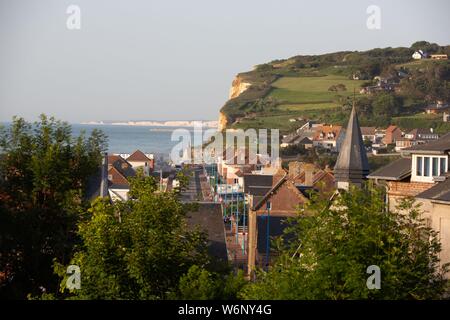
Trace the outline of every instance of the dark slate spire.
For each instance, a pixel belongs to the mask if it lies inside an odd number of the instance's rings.
[[[353,106],[347,127],[344,140],[341,146],[340,150],[334,170],[334,174],[338,189],[348,189],[349,184],[360,185],[369,173],[369,166],[358,120],[354,104]]]

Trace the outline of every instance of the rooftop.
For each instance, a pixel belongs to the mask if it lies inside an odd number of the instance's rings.
[[[403,153],[431,153],[435,154],[438,153],[442,154],[446,153],[450,151],[450,133],[447,133],[439,139],[437,140],[431,141],[425,144],[421,144],[410,147],[402,150]]]
[[[425,191],[421,193],[416,196],[417,198],[428,199],[434,202],[445,202],[450,203],[450,178],[447,178],[445,181],[437,183],[436,185]]]
[[[375,171],[368,176],[368,178],[373,179],[392,180],[399,181],[404,179],[411,175],[411,158],[400,158]]]
[[[138,150],[137,149],[134,153],[129,156],[126,160],[128,161],[137,162],[142,162],[148,161],[152,160],[148,158],[142,151]]]

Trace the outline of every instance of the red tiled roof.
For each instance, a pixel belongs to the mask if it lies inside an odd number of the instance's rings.
[[[129,182],[128,181],[123,174],[118,171],[115,167],[111,167],[108,171],[108,180],[113,184],[111,185],[122,186],[129,186]]]
[[[116,161],[120,161],[124,159],[123,158],[117,155],[108,155],[108,163],[109,165],[113,165]]]
[[[398,129],[398,127],[394,125],[390,125],[386,130],[386,133],[391,132],[392,132]]]
[[[321,140],[336,140],[339,135],[340,132],[342,127],[337,125],[325,125],[318,127],[316,131],[313,138],[314,141]],[[333,133],[335,137],[331,138],[328,138],[328,133]],[[321,133],[323,134],[323,138],[320,137]]]
[[[150,161],[150,160],[142,151],[138,150],[137,149],[134,153],[129,156],[126,160],[128,161],[137,162],[141,162]]]
[[[376,128],[374,127],[360,127],[361,131],[361,134],[364,135],[373,135],[375,134]]]

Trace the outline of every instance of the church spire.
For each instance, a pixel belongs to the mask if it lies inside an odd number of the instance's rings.
[[[341,146],[340,150],[334,170],[334,174],[338,189],[348,189],[350,184],[361,186],[363,181],[369,173],[369,167],[365,147],[363,142],[354,100],[353,101],[353,105],[350,117],[345,134],[345,138]]]

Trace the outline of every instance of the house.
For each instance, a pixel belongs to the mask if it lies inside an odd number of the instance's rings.
[[[428,54],[422,51],[423,50],[418,50],[413,53],[412,58],[416,60],[425,59],[428,57]]]
[[[341,126],[335,125],[325,125],[327,124],[317,127],[314,135],[312,140],[314,147],[321,147],[330,151],[339,152],[341,144],[344,138],[345,133]]]
[[[430,57],[431,59],[436,60],[447,60],[448,58],[447,54],[432,54]]]
[[[335,189],[335,179],[332,170],[328,166],[324,169],[320,169],[320,168],[313,164],[294,161],[289,163],[289,176],[294,182],[297,188],[307,197],[309,197],[309,191],[313,191],[317,192],[321,196],[328,195],[331,191]]]
[[[305,149],[309,149],[313,147],[313,143],[311,139],[310,139],[306,136],[302,134],[292,134],[282,139],[282,143],[280,145],[281,148],[284,148],[295,145],[299,146]]]
[[[435,133],[433,129],[431,128],[428,129],[424,128],[417,128],[412,130],[404,135],[404,138],[412,140],[419,140],[425,142],[429,140],[435,140],[439,139],[439,134]]]
[[[374,127],[361,127],[361,133],[363,141],[370,141],[373,143],[377,142],[376,141],[376,128]]]
[[[112,201],[118,201],[116,200],[125,201],[129,199],[128,194],[130,189],[130,185],[128,179],[136,175],[135,170],[129,162],[118,155],[109,155],[108,158],[108,187],[109,195]]]
[[[424,144],[419,144],[402,150],[403,157],[394,161],[370,174],[368,178],[373,180],[375,184],[384,186],[386,188],[388,205],[391,210],[396,208],[400,201],[405,197],[414,197],[421,206],[421,208],[424,212],[424,218],[439,234],[442,246],[441,259],[441,264],[450,262],[450,200],[449,196],[450,184],[449,162],[450,150],[450,132],[438,139]]]
[[[303,139],[301,139],[298,143],[299,146],[305,149],[311,149],[313,146],[313,141],[307,137],[303,137]]]
[[[138,168],[143,168],[144,172],[145,175],[149,175],[154,169],[154,157],[151,153],[147,155],[142,152],[143,151],[137,150],[129,156],[125,158],[127,161],[133,168],[135,170]]]
[[[422,204],[421,208],[425,213],[431,223],[431,227],[435,230],[439,232],[439,238],[442,248],[441,252],[439,253],[440,265],[450,262],[450,177],[447,175],[443,181],[438,183],[434,186],[416,196],[417,201]],[[450,277],[448,273],[446,277]]]
[[[384,138],[382,140],[383,143],[387,145],[392,144],[394,144],[398,138],[399,139],[402,138],[402,133],[400,129],[396,126],[395,125],[391,125],[386,129]]]
[[[446,112],[446,111],[450,110],[450,106],[447,104],[445,104],[441,101],[440,101],[435,104],[430,105],[425,108],[425,112],[428,114],[438,114],[442,112]]]
[[[400,138],[396,140],[395,145],[395,151],[397,152],[401,152],[403,149],[411,147],[419,143],[418,142],[418,141],[412,139],[404,138]]]
[[[286,218],[297,215],[297,207],[307,202],[308,198],[303,195],[296,186],[294,180],[288,177],[288,173],[282,169],[274,176],[272,185],[256,195],[250,195],[248,219],[248,259],[247,268],[249,275],[253,274],[256,266],[267,266],[270,262],[270,238],[281,235],[286,225]]]

